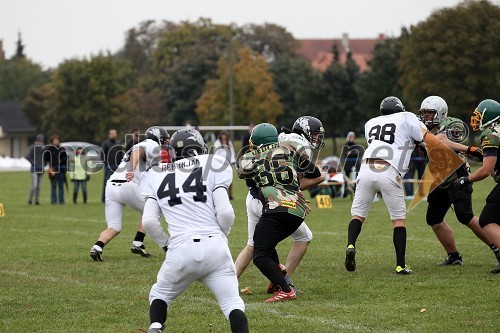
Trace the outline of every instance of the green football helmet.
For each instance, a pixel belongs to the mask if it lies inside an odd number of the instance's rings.
[[[275,126],[271,124],[267,123],[262,123],[255,126],[252,131],[250,139],[251,145],[258,147],[269,144],[278,142],[278,132]]]
[[[500,103],[494,100],[490,99],[482,100],[472,114],[470,123],[474,131],[475,130],[484,130],[485,128],[498,122],[500,118]]]

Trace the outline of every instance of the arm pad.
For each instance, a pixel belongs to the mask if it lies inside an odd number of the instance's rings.
[[[308,172],[304,174],[305,179],[306,178],[311,178],[309,179],[316,178],[322,176],[321,172],[318,167],[315,166],[314,170],[312,172]]]
[[[234,222],[235,214],[232,206],[229,199],[226,188],[220,187],[213,192],[213,198],[216,216],[219,225],[224,234],[228,235]]]

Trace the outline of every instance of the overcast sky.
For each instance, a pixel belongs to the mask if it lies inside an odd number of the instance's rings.
[[[434,10],[457,5],[460,1],[452,0],[317,0],[297,1],[293,0],[99,0],[0,0],[0,39],[2,39],[7,59],[15,53],[18,30],[22,33],[22,38],[27,56],[45,67],[55,67],[66,58],[80,58],[108,50],[114,52],[123,46],[125,33],[128,29],[147,19],[176,21],[187,20],[193,21],[201,17],[209,17],[216,23],[234,23],[238,24],[271,22],[283,26],[297,38],[339,38],[344,33],[348,33],[351,38],[375,38],[381,33],[398,36],[401,27],[419,23],[427,18]],[[500,0],[493,0],[495,4],[500,4]]]

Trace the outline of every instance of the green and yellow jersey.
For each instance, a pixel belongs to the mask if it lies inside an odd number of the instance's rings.
[[[495,182],[500,183],[500,124],[499,124],[485,130],[481,133],[481,137],[480,142],[484,157],[493,156],[497,156],[496,166],[495,164],[494,170],[491,175],[494,178]]]
[[[249,179],[253,180],[260,191],[260,197],[264,204],[264,213],[268,212],[284,212],[304,218],[306,214],[306,207],[304,202],[297,195],[300,191],[300,175],[311,169],[312,164],[309,160],[302,146],[294,142],[288,141],[270,144],[244,154],[238,162],[238,174],[241,179]]]

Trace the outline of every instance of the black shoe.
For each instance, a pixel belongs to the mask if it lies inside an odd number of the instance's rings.
[[[347,271],[355,271],[356,267],[356,260],[355,262],[356,251],[353,245],[349,245],[347,249],[346,248],[345,265]]]
[[[141,245],[140,247],[133,245],[131,247],[131,251],[132,253],[141,255],[143,257],[150,257],[151,255],[150,253],[146,251],[144,245]]]
[[[35,205],[39,205],[41,204],[37,201],[36,203],[35,201]]]
[[[435,264],[438,266],[445,266],[452,265],[450,266],[460,265],[460,266],[464,265],[463,260],[461,256],[455,257],[449,255],[442,261]]]
[[[413,273],[413,272],[408,265],[405,265],[405,267],[397,266],[396,269],[396,274],[403,275],[408,275]]]
[[[104,261],[102,257],[102,252],[95,248],[95,244],[90,250],[90,255],[93,260],[97,262],[102,262]]]
[[[163,326],[160,328],[149,328],[147,332],[148,333],[162,333],[165,327]]]
[[[28,204],[31,205],[33,203],[30,201],[28,201]]]

